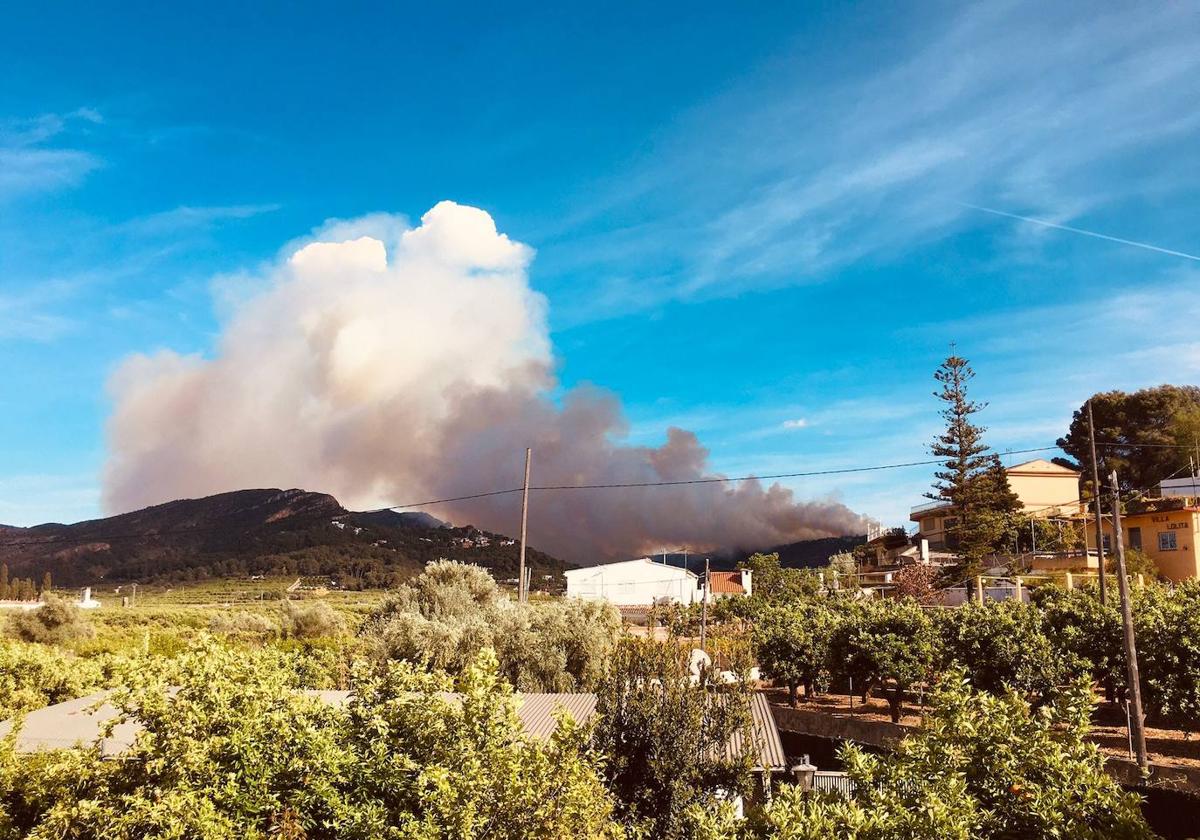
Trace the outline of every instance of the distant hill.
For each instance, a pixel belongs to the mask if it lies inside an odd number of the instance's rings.
[[[807,540],[776,546],[763,550],[763,554],[777,552],[782,566],[790,568],[812,568],[825,565],[829,557],[836,553],[852,551],[855,547],[866,542],[865,536],[855,535]],[[748,557],[750,553],[745,553],[741,559]]]
[[[49,570],[56,585],[79,586],[104,581],[178,581],[252,574],[280,574],[331,577],[347,588],[391,586],[407,578],[439,556],[487,566],[499,579],[516,578],[519,548],[511,538],[469,527],[453,527],[425,513],[351,512],[330,495],[301,490],[254,489],[170,502],[126,514],[68,525],[53,523],[26,528],[0,525],[0,562],[8,564],[10,576],[39,579]],[[528,559],[535,577],[560,574],[567,565],[530,547]]]
[[[831,555],[844,551],[852,551],[854,547],[865,543],[865,537],[856,535],[815,539],[795,542],[757,550],[763,553],[779,553],[781,565],[788,568],[813,568],[825,565]],[[709,558],[711,569],[721,571],[734,569],[756,551],[718,551],[707,553],[687,553],[672,552],[650,555],[654,561],[690,570],[698,574],[704,571],[705,557]]]

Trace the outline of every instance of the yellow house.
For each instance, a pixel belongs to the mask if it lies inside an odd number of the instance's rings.
[[[1195,536],[1200,525],[1200,506],[1186,506],[1179,509],[1122,515],[1122,527],[1125,547],[1140,550],[1153,559],[1160,573],[1172,582],[1200,577],[1200,547]],[[1103,524],[1104,546],[1108,563],[1112,563],[1112,517],[1105,515]],[[1086,531],[1089,549],[1095,550],[1094,517]]]
[[[1081,509],[1079,494],[1079,473],[1044,459],[1037,459],[1008,467],[1005,471],[1009,485],[1021,504],[1024,514],[1048,518],[1059,516],[1070,517],[1077,516]],[[909,520],[919,523],[917,538],[929,540],[930,549],[954,548],[954,529],[958,522],[953,506],[945,502],[932,501],[912,508]]]

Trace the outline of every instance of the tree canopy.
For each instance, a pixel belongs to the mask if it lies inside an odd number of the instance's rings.
[[[1122,490],[1155,488],[1158,482],[1186,468],[1200,449],[1200,386],[1161,385],[1132,392],[1114,390],[1093,394],[1090,398],[1095,424],[1099,473],[1102,477],[1116,469]],[[1090,449],[1087,404],[1087,400],[1074,413],[1067,433],[1055,442],[1070,458],[1056,460],[1083,473],[1085,487],[1090,487]]]

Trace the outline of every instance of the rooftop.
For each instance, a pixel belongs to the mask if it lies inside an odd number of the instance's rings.
[[[738,571],[730,571],[724,572],[714,571],[709,573],[709,583],[710,591],[714,594],[745,594],[745,589],[742,584],[742,573]]]
[[[108,737],[103,737],[104,725],[118,717],[119,710],[108,702],[109,692],[98,692],[85,697],[53,705],[27,713],[15,740],[17,752],[28,753],[65,748],[99,746],[102,754],[108,756],[119,755],[132,747],[141,728],[138,722],[128,721],[117,724]],[[567,710],[578,723],[587,723],[596,713],[597,697],[592,693],[517,693],[517,713],[526,736],[547,740],[556,728],[555,711],[560,708]],[[756,693],[751,696],[752,729],[750,742],[737,732],[724,747],[725,758],[740,758],[748,753],[753,756],[755,768],[777,770],[787,767],[786,755],[766,696]],[[338,708],[348,701],[351,693],[347,691],[304,691]],[[0,725],[0,738],[8,735],[12,728],[12,721],[2,721]],[[457,702],[458,694],[439,694],[446,702]],[[721,703],[726,695],[713,694],[714,700]]]

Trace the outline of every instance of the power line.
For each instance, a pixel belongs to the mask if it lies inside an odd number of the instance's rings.
[[[768,480],[848,474],[941,464],[945,458],[927,460],[824,470],[729,477],[721,476],[679,480],[590,484],[548,485],[530,485],[530,491],[553,491],[642,488],[727,483],[755,480]],[[522,487],[439,500],[397,504],[362,512],[374,513],[406,508],[420,507],[493,495],[522,492]],[[1016,450],[1009,450],[1004,454],[1024,454],[1057,450],[1057,445]]]
[[[530,486],[529,491],[554,492],[582,490],[628,489],[731,483],[754,480],[771,480],[853,474],[940,464],[945,462],[944,458],[833,469],[729,477],[719,476],[683,480]],[[0,547],[38,546],[51,544],[148,538],[178,534],[192,534],[199,531],[218,530],[226,526],[220,524],[159,530],[151,533],[141,532],[113,533],[94,532],[78,535],[60,535],[47,537],[0,541]],[[341,514],[331,518],[340,519],[353,514],[369,514],[430,506],[499,496],[522,492],[524,487],[514,487],[416,502],[399,503],[378,508]],[[1005,456],[1061,450],[1057,445],[1004,451]],[[1120,446],[1124,448],[1192,448],[1165,444],[1103,444],[1098,442],[1097,446]]]

